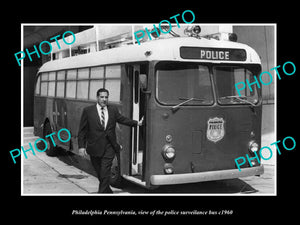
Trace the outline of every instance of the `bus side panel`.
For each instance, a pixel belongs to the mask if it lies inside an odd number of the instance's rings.
[[[45,121],[48,119],[50,123],[51,127],[53,127],[53,110],[52,112],[53,104],[53,100],[54,99],[36,96],[35,95],[34,106],[34,134],[41,137],[43,136],[43,129]]]
[[[44,121],[45,109],[46,103],[43,97],[35,96],[34,99],[34,135],[36,136],[40,136],[40,138],[43,134],[43,128],[42,126]]]
[[[94,104],[96,103],[92,102],[91,102],[76,100],[65,99],[66,105],[66,123],[61,126],[65,126],[62,128],[66,128],[70,131],[71,135],[72,148],[72,152],[77,153],[78,153],[78,134],[82,112],[84,108]]]

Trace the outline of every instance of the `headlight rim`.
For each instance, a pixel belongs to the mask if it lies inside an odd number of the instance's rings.
[[[176,155],[176,151],[173,145],[169,144],[168,144],[164,145],[164,146],[162,150],[162,154],[163,158],[167,161],[173,161],[175,159]],[[172,154],[172,156],[169,155]]]
[[[255,140],[251,140],[249,143],[249,144],[248,148],[250,152],[255,153],[253,152],[258,152],[260,148],[259,149],[259,145]],[[256,148],[256,150],[252,150],[255,149]]]

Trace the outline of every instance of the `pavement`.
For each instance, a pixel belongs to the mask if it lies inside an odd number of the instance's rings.
[[[23,193],[26,194],[81,194],[92,193],[97,185],[97,179],[96,179],[83,171],[76,168],[68,165],[64,163],[55,157],[48,157],[45,153],[41,153],[37,152],[35,156],[33,155],[28,156],[28,160],[23,158]]]
[[[67,162],[75,159],[65,152],[57,157],[49,157],[43,152],[38,152],[36,151],[34,155],[27,151],[27,160],[23,156],[21,160],[23,170],[22,177],[23,181],[21,191],[23,195],[29,195],[33,194],[35,195],[60,194],[64,195],[85,194],[92,194],[97,192],[99,181],[94,175],[88,173],[81,169],[77,168],[69,163]],[[23,145],[24,149],[29,149],[29,142],[33,143],[38,137],[33,135],[33,127],[26,127],[22,130],[24,131]],[[115,193],[121,192],[121,189],[112,188]],[[126,193],[123,190],[122,193]]]
[[[66,152],[62,152],[58,157],[49,157],[43,152],[38,152],[34,155],[28,152],[28,159],[22,158],[21,162],[22,164],[22,185],[21,189],[22,195],[90,195],[97,194],[98,184],[98,180],[91,169],[90,164],[86,161],[80,162],[77,160],[85,160]],[[273,195],[276,193],[275,179],[276,167],[276,154],[269,160],[263,162],[265,169],[264,175],[234,179],[187,184],[161,186],[157,189],[153,190],[147,190],[139,186],[126,181],[123,189],[112,188],[114,195],[151,194],[222,194],[238,194]],[[274,132],[274,105],[267,105],[263,107],[262,146],[268,146],[276,140]],[[23,148],[29,149],[28,142],[33,142],[40,137],[33,136],[33,127],[25,127],[23,130]]]

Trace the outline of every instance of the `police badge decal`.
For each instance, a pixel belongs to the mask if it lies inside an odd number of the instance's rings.
[[[207,127],[207,139],[215,143],[219,141],[224,137],[225,133],[224,123],[225,123],[224,119],[222,118],[214,117],[216,118],[209,118],[209,120],[207,122],[208,126]]]

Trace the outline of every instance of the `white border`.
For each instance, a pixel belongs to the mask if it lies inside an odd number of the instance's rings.
[[[23,146],[24,140],[24,126],[23,128],[24,120],[24,107],[23,109],[24,101],[23,102],[24,94],[23,95],[24,88],[24,63],[22,59],[21,64],[21,146]],[[23,168],[24,166],[23,161],[23,157],[21,157],[21,195],[24,195],[23,180],[24,173],[23,172]],[[24,48],[24,44],[23,39],[24,35],[23,24],[21,24],[21,50],[25,49]],[[20,150],[21,152],[21,149]]]

